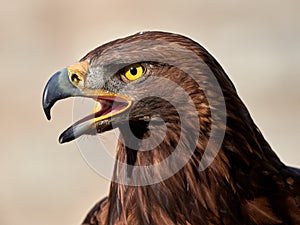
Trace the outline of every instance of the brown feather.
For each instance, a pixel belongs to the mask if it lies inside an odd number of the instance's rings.
[[[279,160],[254,123],[247,109],[239,97],[232,83],[218,62],[199,44],[183,36],[168,33],[156,32],[147,32],[143,34],[138,34],[111,42],[96,49],[82,59],[89,60],[91,64],[109,63],[119,57],[117,53],[106,55],[110,50],[117,49],[123,45],[144,40],[165,40],[185,47],[200,57],[213,73],[221,86],[225,101],[227,111],[218,113],[226,113],[227,124],[219,123],[212,128],[211,106],[218,109],[221,98],[217,93],[207,74],[207,67],[201,64],[194,65],[187,60],[187,64],[197,75],[197,81],[193,80],[181,70],[171,65],[160,65],[153,68],[153,72],[172,80],[181,86],[191,97],[198,111],[199,124],[201,128],[195,150],[191,158],[183,168],[171,177],[156,184],[145,186],[130,186],[112,182],[108,197],[96,205],[88,215],[83,224],[115,225],[120,224],[128,224],[132,225],[145,224],[157,225],[166,224],[170,225],[240,224],[295,224],[300,224],[300,174],[299,170],[288,168]],[[166,122],[167,134],[163,142],[151,151],[140,151],[136,152],[125,145],[128,138],[120,126],[121,135],[117,149],[116,159],[127,164],[136,166],[149,165],[162,161],[172,153],[177,145],[181,130],[183,134],[183,141],[187,147],[191,142],[189,134],[195,124],[189,124],[189,129],[180,127],[179,117],[174,108],[166,102],[153,101],[148,104],[149,110],[137,105],[133,112],[142,114],[148,112],[153,113],[157,111]],[[211,166],[203,171],[199,171],[199,167],[211,130],[227,128],[221,149],[210,149],[214,152],[219,151]],[[127,49],[128,54],[122,55],[122,50],[118,53],[124,57],[135,59],[140,53],[132,49]],[[132,129],[142,138],[149,136],[149,129],[142,130],[134,125]],[[163,126],[157,125],[152,136],[159,138],[163,132]],[[168,88],[154,82],[148,87],[155,93],[156,89]],[[135,169],[118,178],[124,181],[135,174]],[[204,88],[214,101],[209,105],[203,92]],[[116,164],[113,177],[119,176],[121,168]],[[178,101],[185,102],[177,93],[170,91]],[[144,174],[140,179],[150,179],[152,174]],[[167,52],[160,52],[166,57],[172,59],[173,55],[167,55]],[[166,172],[172,169],[172,162],[168,167],[164,168]],[[189,111],[187,107],[185,116],[189,116]],[[163,175],[158,173],[153,175],[159,177]],[[197,82],[204,85],[199,88]],[[181,152],[187,151],[182,147]],[[152,51],[157,50],[153,47]]]

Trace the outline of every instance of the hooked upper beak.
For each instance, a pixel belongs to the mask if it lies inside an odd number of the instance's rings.
[[[87,71],[87,66],[85,62],[81,62],[66,68],[65,68],[53,75],[47,83],[43,93],[42,105],[46,116],[49,121],[51,118],[51,109],[57,101],[65,98],[78,96],[91,98],[96,101],[96,106],[92,114],[89,115],[78,121],[71,126],[60,135],[59,142],[62,143],[71,141],[84,134],[94,134],[106,131],[112,129],[111,118],[129,109],[132,103],[130,99],[126,96],[120,95],[116,93],[109,92],[102,89],[89,89],[85,87],[85,82]]]
[[[70,97],[79,96],[83,95],[82,91],[76,87],[70,82],[69,77],[68,69],[64,68],[63,70],[59,71],[53,75],[47,83],[43,93],[43,98],[42,103],[45,115],[49,121],[51,118],[51,114],[50,112],[53,105],[59,100],[64,99]]]

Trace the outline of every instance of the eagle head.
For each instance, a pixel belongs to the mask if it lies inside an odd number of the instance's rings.
[[[95,49],[89,53],[78,62],[61,70],[53,75],[46,85],[43,96],[43,106],[47,119],[51,118],[50,111],[55,102],[62,99],[79,96],[93,99],[96,103],[93,112],[74,124],[61,134],[59,139],[60,143],[71,141],[84,134],[91,135],[104,132],[118,127],[126,140],[135,137],[142,139],[149,137],[152,132],[157,134],[155,140],[169,130],[178,135],[176,130],[192,133],[192,128],[196,128],[194,134],[189,136],[194,139],[194,146],[199,136],[199,132],[204,135],[210,132],[212,108],[216,110],[215,118],[221,119],[220,126],[225,123],[225,105],[222,92],[218,84],[213,67],[218,62],[211,60],[212,65],[207,65],[206,58],[212,58],[200,45],[185,37],[175,34],[159,32],[143,32],[124,38],[116,40]],[[228,79],[222,77],[228,85],[232,85]]]

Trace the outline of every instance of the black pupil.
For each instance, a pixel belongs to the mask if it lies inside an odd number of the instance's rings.
[[[130,68],[130,72],[133,76],[137,75],[137,68],[133,67]]]

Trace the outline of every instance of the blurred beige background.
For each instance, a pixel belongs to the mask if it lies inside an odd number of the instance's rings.
[[[64,0],[2,0],[0,10],[1,48],[0,52],[1,76],[0,89],[1,123],[0,176],[0,225],[54,225],[79,224],[96,201],[104,196],[108,191],[108,181],[100,177],[88,167],[74,143],[59,145],[57,139],[59,134],[72,123],[72,100],[68,100],[63,104],[57,104],[53,111],[53,119],[50,124],[44,116],[41,105],[41,95],[45,83],[54,72],[78,60],[90,50],[108,41],[144,30],[159,30],[170,31],[187,35],[205,46],[218,60],[230,76],[261,130],[274,149],[285,163],[300,167],[300,103],[300,26],[299,1],[279,1],[273,0],[244,2],[231,0],[223,1],[173,1],[142,1],[132,0],[114,1],[88,0],[84,1]]]

